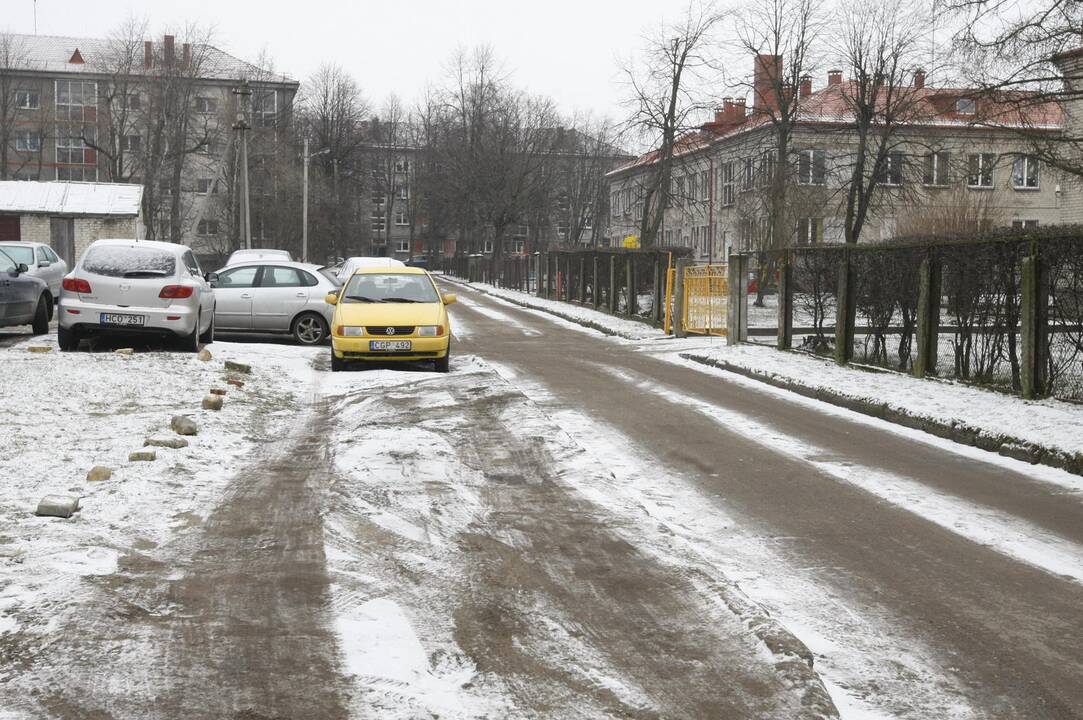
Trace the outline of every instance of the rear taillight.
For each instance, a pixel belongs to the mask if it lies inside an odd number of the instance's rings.
[[[159,297],[163,299],[182,299],[191,297],[193,293],[193,287],[181,285],[168,285],[162,288]]]
[[[87,294],[91,293],[91,286],[87,280],[78,278],[64,278],[62,282],[62,288],[67,291],[83,294]]]

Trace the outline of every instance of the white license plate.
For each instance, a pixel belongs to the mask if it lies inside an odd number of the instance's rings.
[[[370,341],[370,351],[409,351],[412,347],[412,341]]]
[[[103,325],[126,326],[143,326],[145,323],[145,316],[139,315],[111,313],[100,313],[100,323]]]

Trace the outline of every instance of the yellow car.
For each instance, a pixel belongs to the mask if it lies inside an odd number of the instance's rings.
[[[338,292],[326,295],[326,302],[335,306],[332,322],[332,371],[340,371],[351,361],[408,361],[433,360],[438,373],[449,370],[451,328],[446,306],[456,301],[455,295],[441,295],[431,275],[423,269],[412,267],[361,268],[352,275]]]

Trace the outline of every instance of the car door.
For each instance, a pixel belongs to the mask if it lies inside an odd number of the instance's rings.
[[[259,276],[260,266],[252,265],[226,269],[219,272],[217,281],[213,284],[216,304],[215,315],[216,326],[221,329],[252,330],[253,295]]]
[[[297,270],[291,267],[265,264],[253,304],[253,329],[271,332],[288,332],[293,318],[307,303],[309,291]]]
[[[7,320],[11,306],[14,304],[14,292],[12,282],[12,275],[15,271],[16,265],[11,258],[0,250],[0,325],[7,324]]]
[[[57,254],[52,248],[45,246],[44,249],[52,264],[51,268],[55,273],[57,287],[56,294],[58,297],[60,285],[62,285],[63,279],[66,276],[70,269],[67,263],[61,258]]]
[[[57,274],[61,267],[50,258],[46,246],[36,246],[36,265],[38,269],[36,275],[46,282],[47,287],[54,298],[59,297],[60,286],[63,274]]]

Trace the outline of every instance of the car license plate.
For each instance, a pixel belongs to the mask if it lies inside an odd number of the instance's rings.
[[[370,341],[370,351],[409,351],[412,347],[412,341]]]
[[[100,324],[104,325],[123,326],[143,326],[145,323],[145,316],[139,315],[111,313],[100,313]]]

